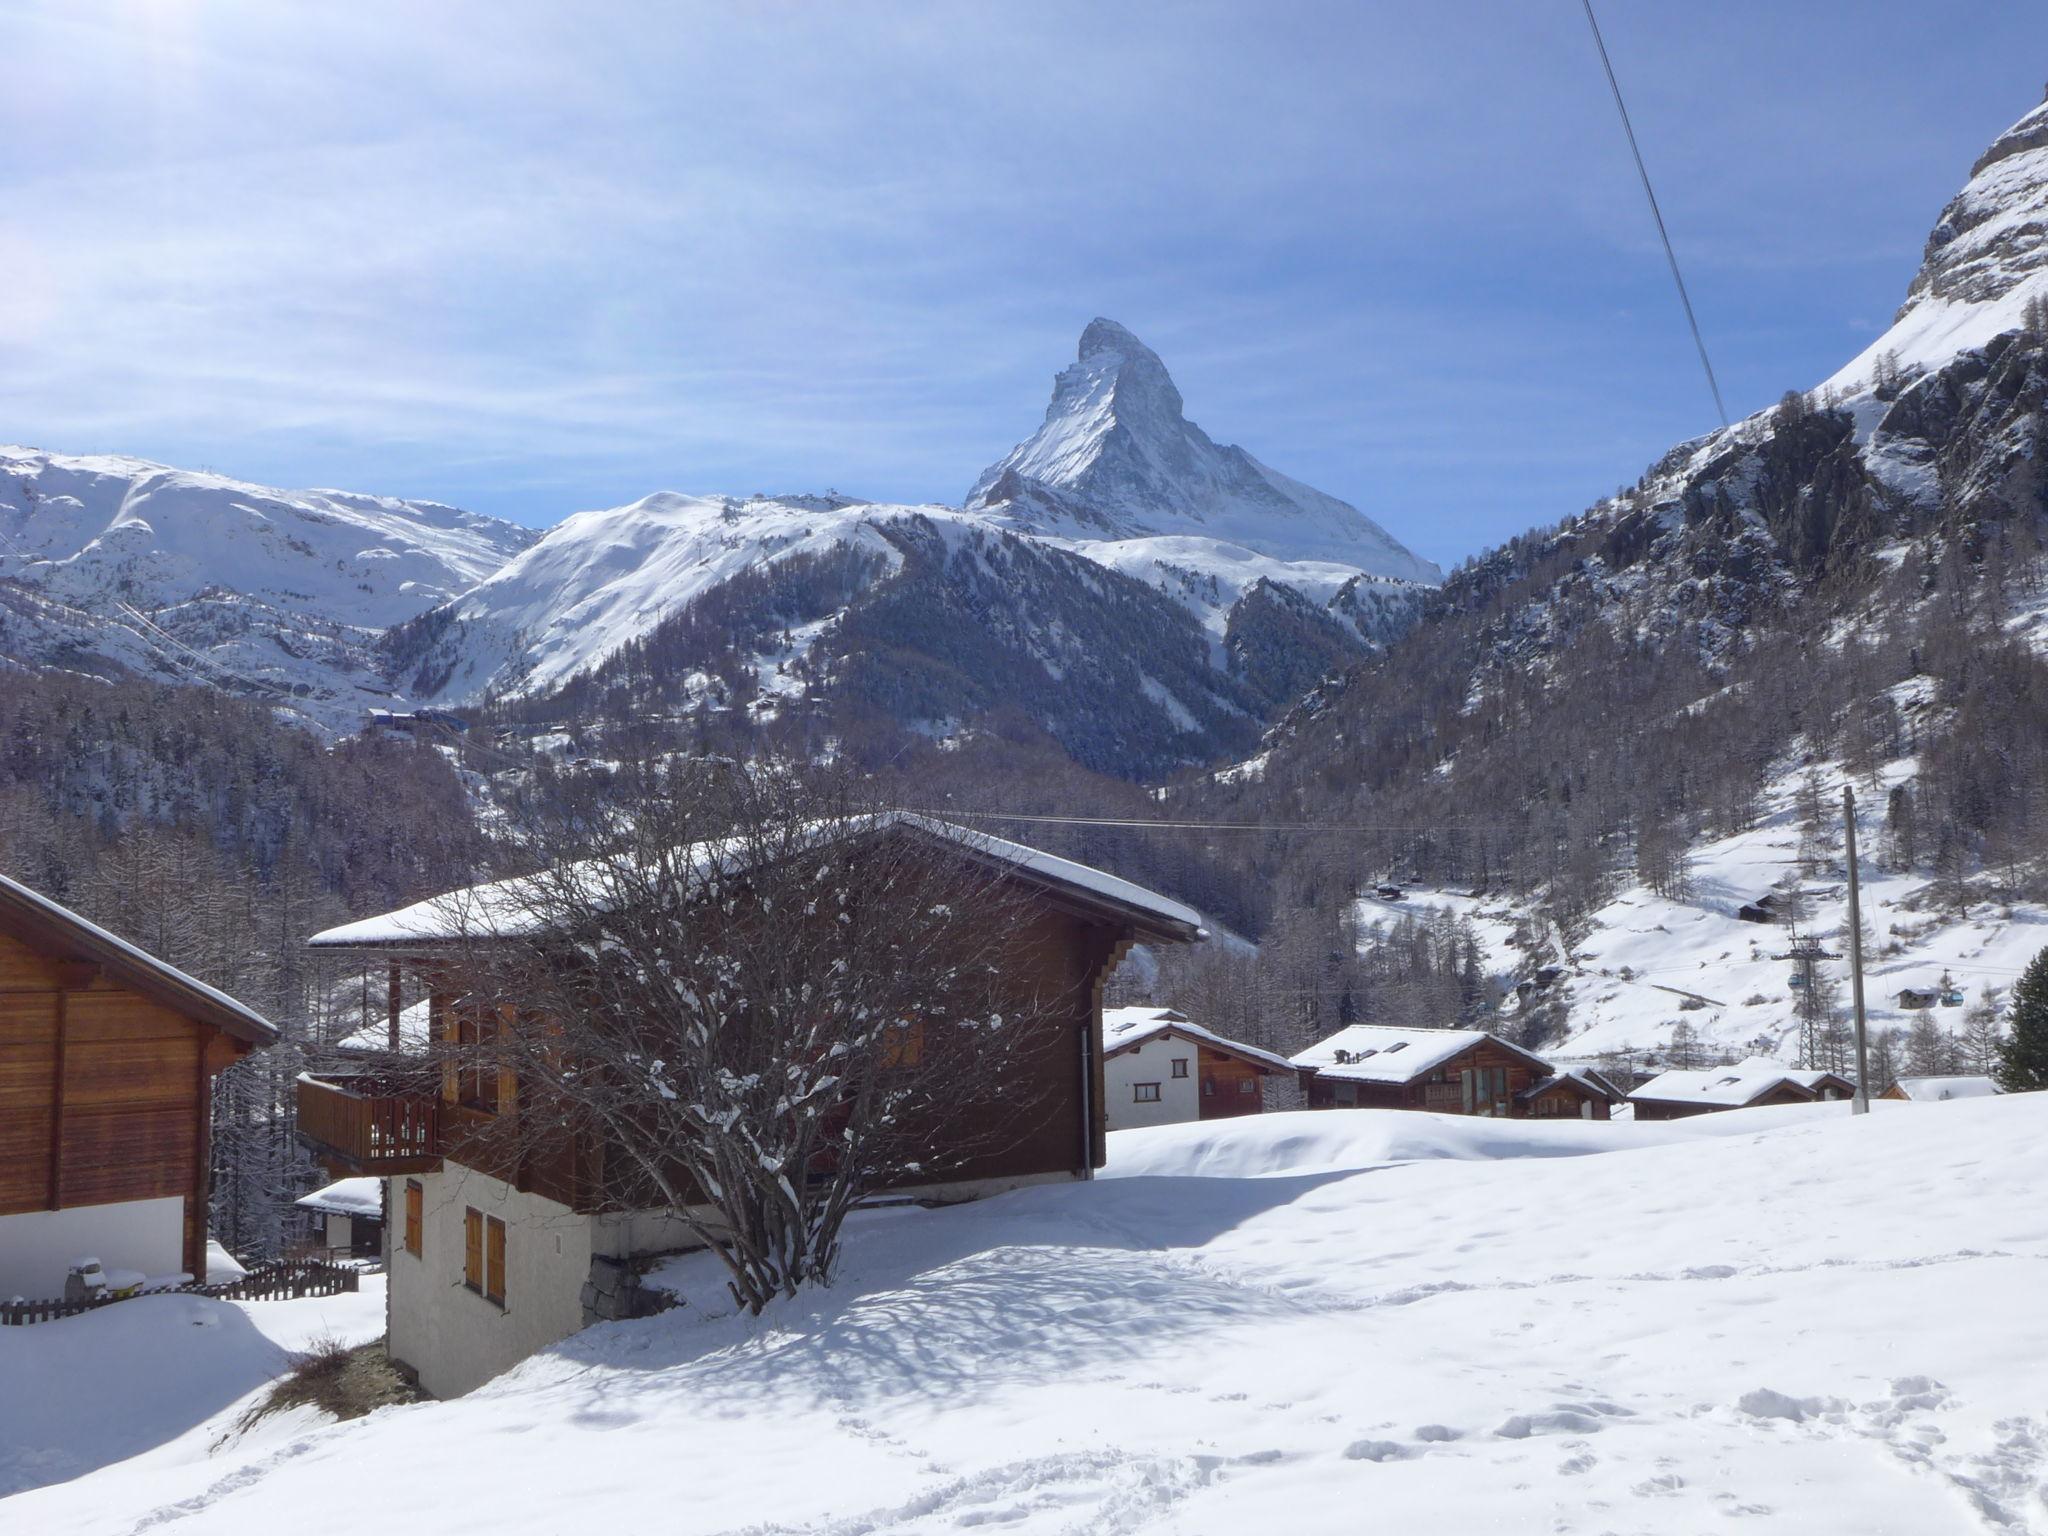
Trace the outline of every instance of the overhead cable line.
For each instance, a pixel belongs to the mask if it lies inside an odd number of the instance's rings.
[[[1722,425],[1727,427],[1729,419],[1679,264],[1639,146],[1625,102],[1590,0],[1582,0],[1585,13],[1661,241]]]

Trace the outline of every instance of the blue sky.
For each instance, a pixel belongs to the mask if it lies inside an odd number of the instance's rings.
[[[1096,313],[1126,323],[1165,357],[1196,421],[1279,469],[1358,504],[1422,553],[1447,563],[1631,481],[1663,449],[1715,422],[1576,0],[935,4],[749,5],[466,4],[309,6],[218,0],[0,2],[0,441],[137,454],[267,481],[426,496],[538,524],[654,491],[841,490],[883,499],[952,500],[1040,419],[1053,375]],[[1901,300],[1931,221],[1989,138],[2039,100],[2048,70],[2048,6],[2021,4],[1607,0],[1603,20],[1730,405],[1739,414],[1821,379],[1863,346]]]

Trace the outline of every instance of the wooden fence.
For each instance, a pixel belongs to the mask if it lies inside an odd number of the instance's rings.
[[[184,1294],[238,1301],[293,1299],[357,1292],[361,1274],[354,1268],[314,1261],[281,1261],[259,1266],[238,1279],[208,1284],[195,1282],[131,1293],[121,1296],[79,1301],[48,1300],[0,1302],[0,1326],[18,1326],[77,1315],[142,1295]]]

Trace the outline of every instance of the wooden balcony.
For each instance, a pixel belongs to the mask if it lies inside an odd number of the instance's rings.
[[[297,1082],[297,1132],[335,1176],[403,1174],[434,1171],[441,1165],[438,1098],[419,1083],[366,1075],[301,1076]]]

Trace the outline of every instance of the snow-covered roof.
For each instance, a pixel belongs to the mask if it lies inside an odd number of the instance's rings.
[[[1906,1099],[1918,1102],[1928,1102],[1991,1096],[2001,1091],[1989,1076],[1959,1075],[1899,1078],[1895,1086]]]
[[[1489,1041],[1546,1068],[1542,1059],[1483,1031],[1419,1027],[1351,1025],[1290,1058],[1292,1066],[1316,1070],[1318,1076],[1342,1080],[1381,1083],[1407,1083],[1478,1044]]]
[[[1198,911],[1108,872],[937,818],[909,812],[892,811],[830,825],[840,836],[874,827],[900,827],[957,844],[967,853],[997,863],[1033,882],[1064,889],[1136,917],[1152,939],[1185,942],[1207,936]],[[474,939],[508,939],[529,936],[540,928],[541,890],[532,877],[517,877],[451,892],[390,912],[348,923],[314,935],[309,942],[317,947],[383,947]],[[731,857],[735,847],[725,841],[706,841],[687,850],[701,868]],[[609,869],[602,860],[581,866],[600,897]],[[821,836],[829,824],[818,823]]]
[[[222,991],[195,978],[11,878],[0,876],[0,914],[12,914],[19,926],[38,933],[102,967],[125,984],[162,1001],[175,1010],[209,1023],[234,1037],[259,1046],[273,1043],[278,1031],[267,1019]]]
[[[423,999],[402,1009],[399,1016],[399,1051],[403,1054],[422,1054],[430,1045],[431,999]],[[334,1041],[334,1049],[389,1052],[391,1048],[388,1018],[379,1018]]]
[[[1112,1055],[1156,1037],[1171,1034],[1225,1051],[1277,1071],[1292,1071],[1294,1066],[1286,1057],[1222,1036],[1173,1009],[1145,1007],[1125,1007],[1104,1010],[1103,1021],[1105,1055]]]
[[[1790,1084],[1810,1093],[1826,1081],[1847,1082],[1831,1072],[1790,1067],[1767,1058],[1752,1057],[1735,1064],[1704,1069],[1674,1069],[1663,1072],[1634,1090],[1629,1097],[1634,1100],[1708,1104],[1723,1107],[1741,1107],[1763,1096],[1781,1084]]]
[[[1590,1068],[1576,1067],[1559,1070],[1555,1076],[1533,1081],[1516,1096],[1522,1099],[1532,1098],[1561,1084],[1575,1086],[1588,1095],[1610,1102],[1619,1096],[1619,1091],[1602,1075]]]
[[[382,1180],[374,1176],[358,1176],[339,1180],[299,1198],[294,1202],[297,1207],[317,1212],[359,1217],[382,1218]]]

